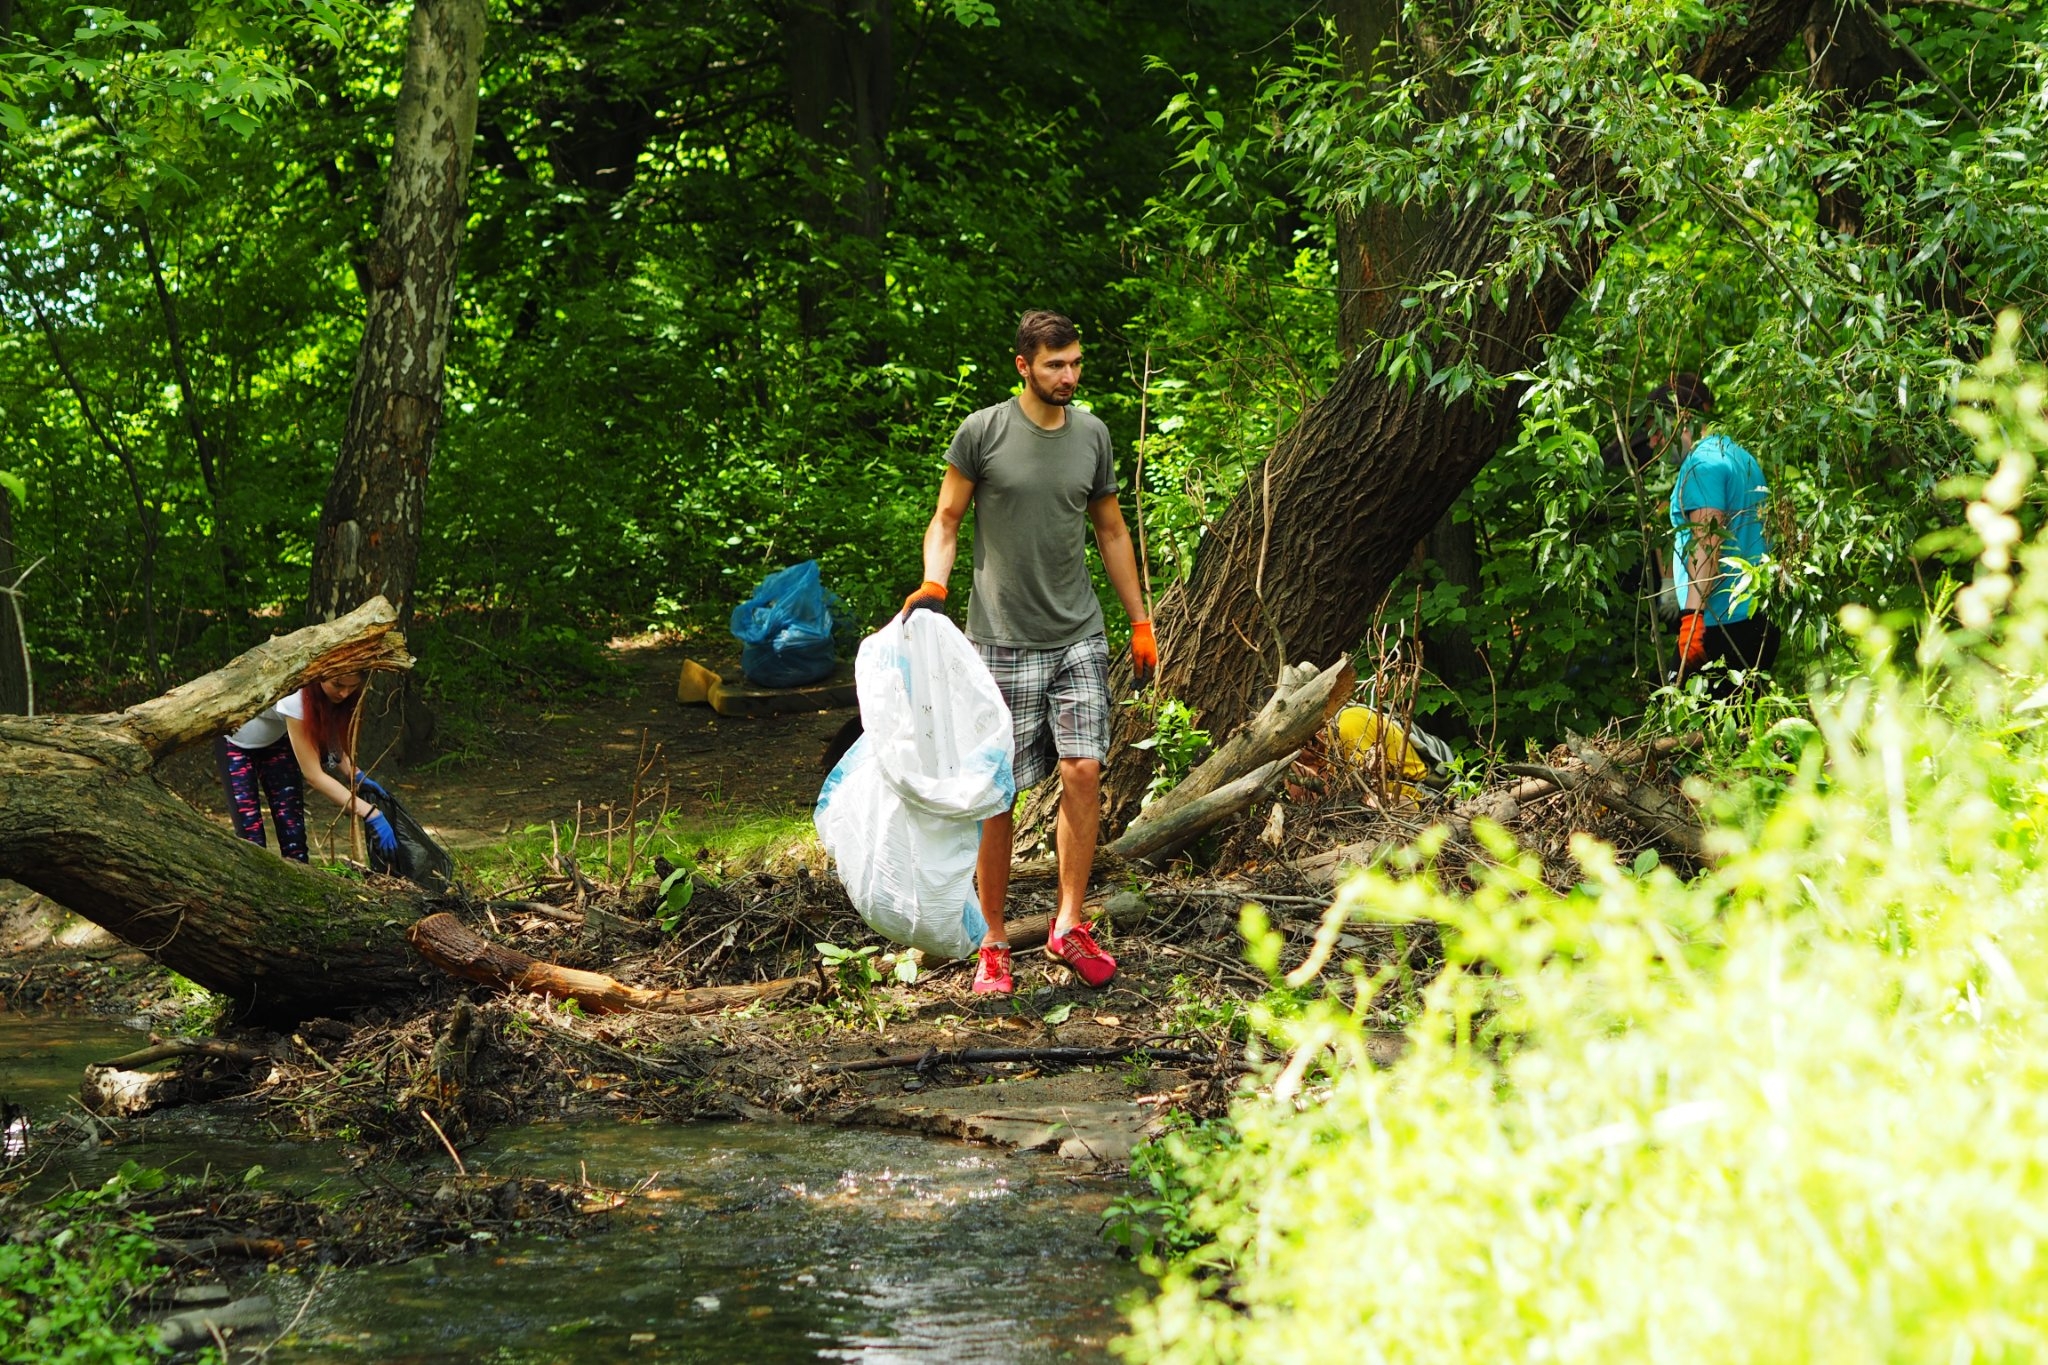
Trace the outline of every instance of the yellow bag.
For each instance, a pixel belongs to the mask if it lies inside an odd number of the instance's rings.
[[[1370,766],[1373,771],[1410,784],[1422,782],[1430,776],[1432,769],[1430,764],[1410,741],[1400,724],[1363,705],[1351,704],[1341,708],[1336,718],[1336,728],[1342,751],[1353,763]]]

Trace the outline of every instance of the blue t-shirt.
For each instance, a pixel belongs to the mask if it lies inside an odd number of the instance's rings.
[[[1714,626],[1747,620],[1755,611],[1754,597],[1736,604],[1732,599],[1742,571],[1729,561],[1756,562],[1770,551],[1760,514],[1769,490],[1758,462],[1749,452],[1727,436],[1712,433],[1698,441],[1682,463],[1670,499],[1670,515],[1674,530],[1674,578],[1681,608],[1687,604],[1691,587],[1687,566],[1694,536],[1688,513],[1712,507],[1726,513],[1728,527],[1722,543],[1722,570],[1713,593],[1704,602],[1704,621]]]

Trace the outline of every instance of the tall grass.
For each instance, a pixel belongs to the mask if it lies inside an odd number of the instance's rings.
[[[1957,418],[1979,440],[1987,474],[1965,490],[1981,557],[1950,622],[1917,622],[1917,657],[1897,666],[1891,632],[1863,611],[1842,614],[1865,643],[1868,668],[1813,703],[1814,742],[1783,747],[1797,774],[1769,801],[1746,800],[1725,811],[1715,869],[1689,882],[1661,869],[1638,878],[1591,838],[1574,844],[1582,885],[1556,895],[1513,850],[1471,897],[1442,895],[1427,877],[1364,872],[1342,889],[1344,913],[1368,921],[1440,921],[1450,963],[1427,990],[1411,1053],[1391,1070],[1371,1068],[1359,1019],[1374,985],[1355,970],[1306,1011],[1263,1015],[1272,1044],[1290,1060],[1271,1086],[1235,1106],[1236,1145],[1174,1140],[1193,1199],[1185,1231],[1208,1243],[1163,1268],[1158,1296],[1138,1309],[1122,1352],[1133,1361],[2018,1361],[2048,1358],[2048,888],[2042,863],[2048,784],[2039,727],[2048,698],[2048,549],[2019,533],[2047,437],[2041,373],[2015,365],[2010,321],[1998,350],[1963,392]]]

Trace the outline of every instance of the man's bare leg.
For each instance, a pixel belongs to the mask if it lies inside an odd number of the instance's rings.
[[[1091,875],[1100,824],[1099,786],[1101,765],[1096,759],[1064,758],[1060,759],[1061,797],[1057,818],[1058,908],[1054,931],[1061,935],[1083,921],[1082,909]],[[1007,847],[1011,833],[1006,826],[1004,843]],[[1007,866],[1003,880],[1007,884]],[[988,845],[984,834],[984,851]]]
[[[1006,811],[1000,815],[988,818],[982,824],[976,871],[976,889],[986,926],[982,945],[1006,944],[1005,906],[1013,851],[1014,815]]]

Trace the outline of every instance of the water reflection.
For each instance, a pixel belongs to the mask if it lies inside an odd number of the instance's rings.
[[[584,1124],[531,1126],[465,1158],[497,1174],[532,1174],[646,1188],[617,1218],[614,1231],[576,1242],[481,1245],[472,1253],[329,1277],[300,1327],[300,1344],[277,1349],[278,1361],[761,1361],[807,1360],[1021,1362],[1107,1359],[1106,1342],[1120,1327],[1114,1304],[1140,1281],[1095,1235],[1112,1185],[1071,1177],[1055,1163],[894,1134],[776,1125],[697,1126]]]
[[[1143,1278],[1096,1236],[1102,1212],[1118,1185],[1072,1174],[1060,1162],[898,1134],[797,1125],[676,1125],[535,1123],[463,1153],[471,1171],[578,1179],[636,1193],[602,1231],[575,1241],[474,1241],[468,1251],[387,1267],[324,1273],[293,1341],[270,1352],[272,1362],[397,1362],[775,1362],[809,1360],[1006,1362],[1101,1361],[1121,1323],[1115,1304]],[[306,1191],[354,1189],[340,1147],[273,1136],[234,1109],[181,1108],[121,1128],[135,1141],[65,1154],[44,1179],[93,1183],[129,1159],[188,1171],[266,1168],[265,1179]],[[138,1047],[141,1035],[109,1020],[0,1013],[0,1097],[25,1106],[36,1139],[73,1101],[84,1065]],[[262,1276],[289,1321],[315,1275]]]

